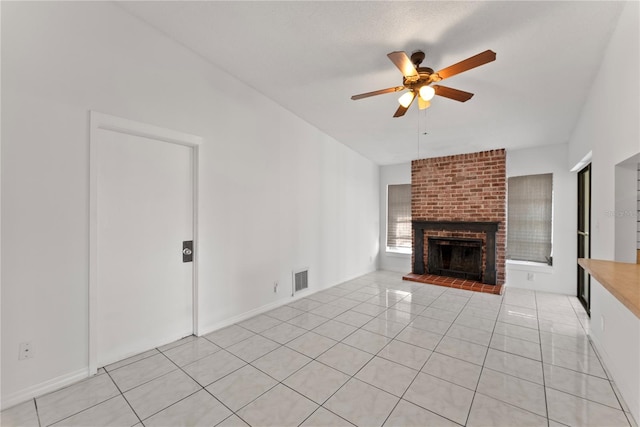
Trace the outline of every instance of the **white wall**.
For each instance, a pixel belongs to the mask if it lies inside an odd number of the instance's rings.
[[[291,270],[309,266],[311,291],[375,270],[379,239],[379,168],[374,164],[121,10],[116,4],[99,2],[4,2],[2,6],[2,402],[4,407],[86,375],[88,352],[88,111],[93,110],[201,136],[205,139],[200,151],[199,228],[200,333],[205,333],[251,311],[290,300]],[[18,343],[32,341],[35,358],[18,362]],[[273,281],[280,281],[280,293],[273,294]]]
[[[507,261],[506,272],[506,286],[572,295],[576,295],[576,270],[577,250],[576,246],[577,212],[577,179],[575,174],[570,172],[566,162],[568,154],[568,144],[559,144],[516,150],[507,150],[507,177],[552,173],[553,177],[553,266],[528,266],[521,263]],[[532,279],[528,280],[528,273],[533,273]]]
[[[615,217],[613,213],[615,209],[615,165],[639,153],[640,149],[640,133],[638,125],[640,114],[640,92],[638,75],[640,75],[639,42],[640,36],[638,27],[639,13],[639,2],[628,2],[622,12],[618,25],[613,34],[588,98],[569,142],[570,152],[568,167],[571,168],[592,149],[592,258],[614,260]]]
[[[401,164],[380,166],[380,189],[379,193],[380,207],[380,211],[379,215],[380,219],[380,240],[379,265],[380,269],[406,274],[412,272],[411,261],[411,254],[405,254],[386,252],[387,220],[387,208],[388,204],[387,195],[387,189],[388,185],[406,184],[411,184],[411,163],[403,163]]]
[[[591,254],[594,259],[615,260],[616,193],[621,189],[616,188],[616,165],[640,153],[640,130],[638,124],[640,113],[640,87],[638,77],[640,73],[640,2],[628,2],[624,8],[595,78],[593,87],[569,143],[570,151],[569,164],[571,168],[592,149],[592,205]],[[625,322],[624,319],[633,319],[622,305],[611,303],[608,292],[592,279],[591,314],[596,325],[601,315],[608,319],[622,319],[618,326],[627,333],[616,333],[614,324],[599,333],[596,328],[592,333],[600,353],[611,354],[634,349],[635,358],[628,359],[619,357],[607,360],[608,367],[624,398],[631,408],[636,421],[640,421],[640,378],[625,375],[638,372],[640,362],[637,349],[640,345],[640,336],[637,324]]]

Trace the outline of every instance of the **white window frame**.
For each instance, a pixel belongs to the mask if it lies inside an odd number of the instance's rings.
[[[507,233],[506,240],[507,244],[506,251],[507,263],[513,266],[523,266],[532,267],[536,266],[545,267],[553,267],[554,231],[553,233],[555,201],[554,203],[554,180],[553,173],[542,173],[538,174],[522,175],[510,177],[508,179],[507,191],[509,192],[509,180],[513,178],[519,178],[530,177],[540,175],[549,175],[551,179],[551,192],[550,197],[551,201],[550,224],[549,222],[550,232],[549,236],[550,240],[550,253],[548,262],[538,261],[540,260],[522,259],[513,259],[509,258],[509,234],[510,230],[509,223],[509,196],[507,193]]]
[[[385,236],[385,244],[386,252],[390,254],[408,255],[412,255],[412,244],[408,247],[402,246],[388,246],[389,236],[389,191],[390,187],[395,186],[406,185],[411,186],[411,184],[402,183],[404,184],[391,184],[387,185],[386,200],[386,206],[385,229],[386,229]],[[409,198],[409,203],[408,207],[410,216],[411,212],[411,198]],[[410,231],[410,237],[412,232]]]

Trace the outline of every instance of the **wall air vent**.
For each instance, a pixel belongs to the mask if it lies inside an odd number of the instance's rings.
[[[308,288],[308,268],[304,268],[293,272],[293,277],[292,296],[297,292]]]

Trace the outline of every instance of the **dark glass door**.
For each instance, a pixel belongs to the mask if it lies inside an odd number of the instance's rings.
[[[577,244],[578,249],[577,258],[590,258],[590,244],[591,196],[591,165],[589,164],[578,173],[578,215]],[[588,313],[590,313],[590,276],[579,264],[577,267],[577,296]]]

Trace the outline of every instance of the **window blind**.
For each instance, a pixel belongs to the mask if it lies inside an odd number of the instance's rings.
[[[402,184],[400,185],[388,185],[388,192],[387,229],[387,248],[410,249],[412,244],[411,207],[411,184]]]
[[[507,229],[507,259],[547,263],[551,265],[552,257],[552,174],[543,174],[508,178],[508,195],[507,202],[508,206]]]

